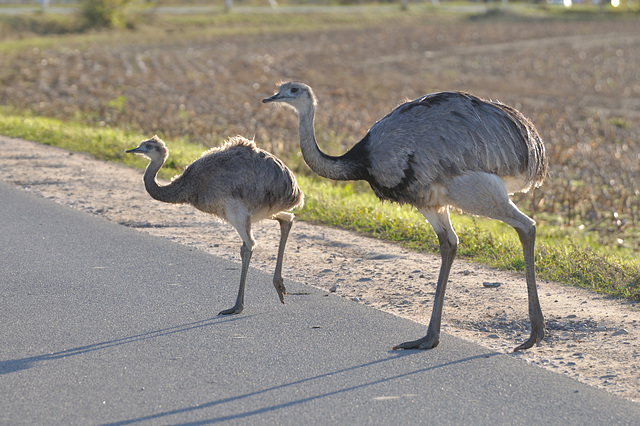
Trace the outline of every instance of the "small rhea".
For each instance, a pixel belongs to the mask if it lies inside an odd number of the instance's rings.
[[[530,348],[544,337],[545,325],[538,297],[534,268],[535,222],[520,211],[510,199],[509,194],[528,190],[541,185],[546,175],[548,163],[543,142],[533,124],[516,109],[498,102],[488,101],[465,92],[442,92],[430,94],[400,105],[373,125],[363,139],[342,156],[329,156],[319,149],[314,132],[316,97],[311,87],[301,82],[288,82],[280,85],[274,96],[263,99],[264,103],[278,102],[291,107],[298,113],[301,153],[307,165],[320,176],[336,180],[366,180],[379,199],[414,205],[432,226],[440,243],[441,264],[432,313],[426,336],[419,339],[402,343],[393,349],[429,349],[438,346],[445,291],[451,267],[457,251],[458,238],[450,222],[449,208],[454,207],[466,212],[503,221],[515,229],[522,244],[525,264],[531,336],[514,351]]]
[[[222,311],[218,315],[239,314],[243,311],[246,278],[249,264],[256,243],[252,231],[252,224],[264,219],[273,219],[279,222],[281,233],[273,283],[283,305],[286,290],[282,276],[282,265],[286,243],[295,215],[288,210],[303,206],[304,197],[294,175],[280,159],[268,152],[257,147],[254,142],[239,136],[231,138],[222,146],[205,151],[201,157],[186,167],[182,174],[176,177],[167,185],[159,185],[156,179],[157,174],[169,155],[168,147],[157,135],[142,142],[138,147],[125,151],[146,156],[150,161],[145,171],[143,179],[147,192],[158,201],[177,204],[189,204],[206,213],[212,214],[230,223],[237,231],[243,242],[240,253],[242,262],[240,284],[235,306]]]

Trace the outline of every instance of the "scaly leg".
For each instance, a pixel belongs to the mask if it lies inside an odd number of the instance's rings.
[[[243,311],[244,305],[244,300],[245,286],[246,280],[249,264],[252,254],[252,249],[249,249],[245,243],[242,244],[241,251],[242,267],[240,283],[239,289],[235,305],[232,308],[221,311],[218,315],[222,315],[239,314]]]
[[[284,305],[284,295],[286,294],[286,290],[282,276],[282,267],[286,243],[293,223],[294,215],[290,213],[282,212],[273,217],[280,223],[281,234],[278,251],[277,259],[273,281],[274,286],[278,294],[280,300]]]
[[[440,212],[421,211],[423,214],[432,225],[438,237],[440,245],[440,250],[442,261],[436,291],[435,299],[431,317],[426,336],[418,340],[401,343],[393,348],[394,350],[401,349],[430,349],[436,347],[439,342],[441,322],[445,292],[450,270],[456,254],[457,250],[458,239],[451,225],[448,210]]]
[[[240,283],[239,289],[235,305],[232,308],[221,311],[218,315],[240,314],[243,310],[244,306],[245,285],[249,266],[253,250],[256,245],[251,228],[251,218],[243,209],[237,209],[237,206],[231,206],[236,208],[227,210],[227,218],[230,223],[236,230],[243,241],[240,254],[242,265]]]
[[[535,275],[534,262],[534,252],[536,229],[533,224],[528,232],[515,227],[523,247],[523,252],[525,263],[526,280],[528,293],[528,307],[531,325],[531,334],[528,340],[514,349],[514,352],[517,351],[531,348],[534,344],[538,345],[543,338],[545,333],[545,324],[538,297]]]

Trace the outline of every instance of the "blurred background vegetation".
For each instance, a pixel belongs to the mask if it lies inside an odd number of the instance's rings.
[[[119,28],[133,28],[151,14],[164,10],[171,10],[175,13],[180,8],[184,9],[179,13],[184,13],[190,7],[207,8],[214,11],[230,11],[233,7],[242,10],[269,7],[274,10],[279,7],[324,6],[386,6],[404,9],[414,6],[430,5],[434,7],[448,6],[462,8],[470,5],[488,5],[496,8],[508,5],[533,5],[541,9],[560,8],[591,12],[596,9],[599,13],[623,12],[640,12],[640,1],[634,0],[483,0],[468,2],[441,0],[212,0],[0,0],[0,10],[10,11],[11,18],[2,22],[17,31],[29,31],[41,34],[58,34],[68,32],[81,32],[98,27]],[[59,16],[32,15],[19,13],[20,9],[27,11],[36,11],[42,13],[53,12]]]

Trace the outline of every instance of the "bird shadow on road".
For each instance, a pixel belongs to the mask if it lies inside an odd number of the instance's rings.
[[[288,388],[309,384],[315,381],[345,374],[357,374],[364,378],[372,376],[366,370],[372,367],[395,361],[408,356],[414,356],[425,352],[409,350],[399,352],[394,350],[388,357],[369,362],[344,368],[310,377],[297,380],[260,390],[191,406],[126,420],[103,424],[103,426],[118,426],[150,421],[190,412],[239,402],[254,397],[259,397],[272,392],[276,392]],[[471,356],[422,368],[414,369],[405,373],[382,377],[351,386],[339,387],[334,390],[316,394],[278,404],[232,414],[184,423],[170,421],[175,425],[197,425],[217,423],[233,420],[245,419],[268,412],[283,409],[288,407],[354,391],[388,382],[402,379],[446,367],[500,355],[497,351]]]
[[[17,359],[6,360],[0,361],[0,375],[12,373],[28,369],[40,362],[57,360],[118,346],[161,337],[228,322],[246,319],[254,315],[244,315],[242,316],[224,317],[220,316],[152,331],[142,333],[108,341],[86,345],[47,354]]]

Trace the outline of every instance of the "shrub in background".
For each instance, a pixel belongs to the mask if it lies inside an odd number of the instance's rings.
[[[152,3],[139,0],[79,0],[80,14],[86,21],[89,27],[128,28],[134,28],[141,18],[145,10],[153,5]]]

